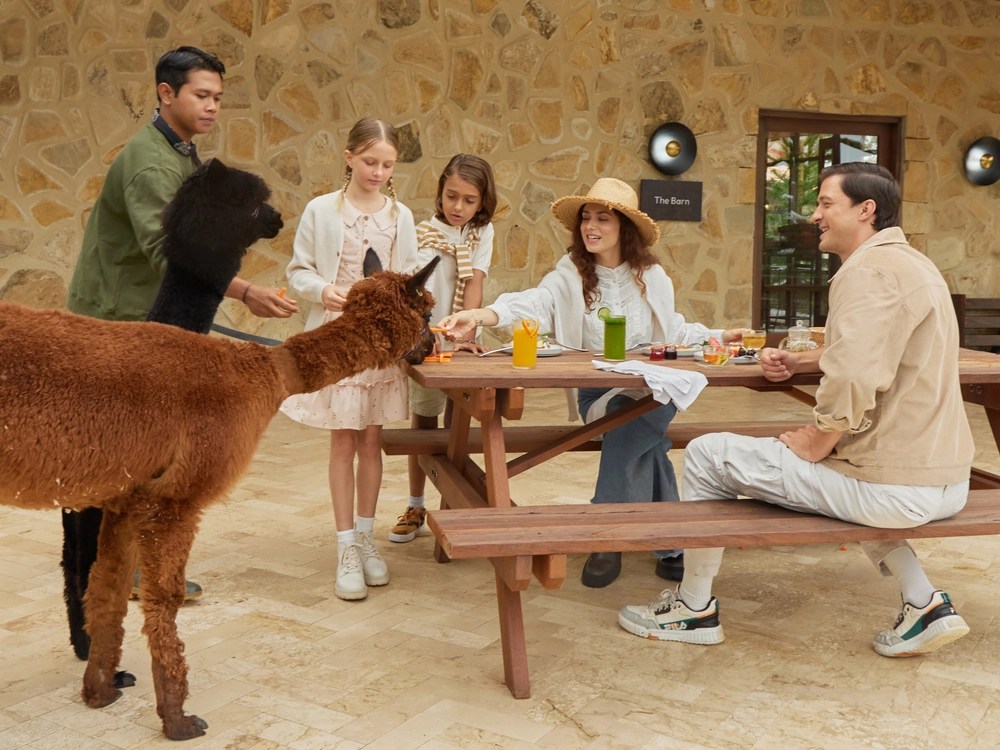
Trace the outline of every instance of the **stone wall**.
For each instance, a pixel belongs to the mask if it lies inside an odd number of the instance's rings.
[[[547,212],[553,198],[586,189],[599,175],[615,175],[637,186],[640,178],[660,178],[646,158],[647,136],[660,123],[677,119],[698,136],[698,159],[682,179],[704,182],[703,222],[663,223],[659,254],[675,281],[680,311],[717,326],[749,322],[751,310],[755,142],[758,108],[906,116],[905,228],[942,269],[955,291],[1000,294],[1000,185],[975,187],[961,174],[964,149],[979,136],[1000,134],[1000,2],[989,0],[378,0],[0,0],[0,298],[50,306],[62,306],[88,212],[112,158],[154,107],[153,66],[160,53],[179,44],[195,44],[219,54],[228,67],[223,112],[215,132],[198,140],[200,151],[264,175],[288,226],[275,240],[255,246],[242,271],[247,278],[280,285],[299,213],[310,198],[340,185],[345,132],[363,114],[386,118],[401,127],[405,143],[395,178],[398,193],[420,219],[430,214],[438,172],[456,151],[478,152],[494,165],[501,196],[496,253],[486,296],[531,285],[552,266],[569,239]],[[299,323],[247,320],[242,306],[227,302],[224,311],[236,324],[281,336]]]

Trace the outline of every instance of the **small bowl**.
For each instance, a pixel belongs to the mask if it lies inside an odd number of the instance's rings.
[[[705,366],[712,367],[719,367],[727,365],[732,355],[731,350],[725,346],[718,348],[708,345],[704,345],[702,352],[702,356],[701,360]]]

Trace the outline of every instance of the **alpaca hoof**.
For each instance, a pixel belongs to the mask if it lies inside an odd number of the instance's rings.
[[[89,691],[85,688],[82,695],[84,701],[88,707],[95,708],[103,708],[115,702],[122,695],[121,691],[115,688],[104,689],[97,691]]]
[[[164,734],[168,739],[180,741],[199,737],[204,735],[208,726],[207,722],[195,715],[187,715],[175,722],[169,722],[165,721],[163,726]]]
[[[125,688],[134,686],[136,683],[136,679],[134,675],[126,671],[122,670],[116,672],[113,683],[115,688]]]

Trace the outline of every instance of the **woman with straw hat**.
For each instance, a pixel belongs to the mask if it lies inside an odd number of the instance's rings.
[[[451,339],[464,339],[479,326],[509,326],[519,319],[537,318],[540,330],[550,331],[556,341],[569,346],[594,350],[603,349],[603,314],[610,312],[627,317],[627,348],[648,340],[687,344],[700,343],[713,335],[727,342],[740,339],[742,329],[714,330],[697,323],[689,323],[675,310],[673,285],[651,249],[660,236],[658,225],[639,208],[635,190],[616,178],[599,178],[586,195],[567,196],[553,202],[552,213],[573,235],[568,251],[534,289],[500,295],[494,303],[484,308],[463,311],[444,318],[440,323]],[[669,402],[604,435],[593,503],[679,500],[673,466],[666,455],[672,444],[665,432],[677,409]],[[575,405],[588,422],[621,408],[649,391],[581,388]],[[583,569],[582,582],[589,587],[605,587],[619,576],[621,553],[591,553]],[[679,581],[684,567],[678,551],[658,551],[657,575]]]

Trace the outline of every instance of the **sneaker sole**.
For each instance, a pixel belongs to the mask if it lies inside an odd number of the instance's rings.
[[[368,594],[367,590],[361,591],[355,591],[345,592],[338,588],[335,588],[335,595],[342,600],[353,601],[365,599]]]
[[[377,578],[370,578],[367,576],[365,576],[365,582],[367,586],[372,587],[377,587],[387,585],[390,578],[388,574]]]
[[[953,615],[933,622],[924,632],[909,641],[889,646],[877,642],[873,642],[873,648],[878,654],[888,657],[905,657],[916,656],[931,653],[969,633],[970,629],[962,617],[958,615]]]
[[[651,640],[681,642],[699,645],[715,645],[723,642],[725,637],[721,625],[711,628],[688,630],[671,630],[651,629],[630,620],[619,613],[618,622],[623,629],[637,636]]]
[[[426,526],[422,526],[412,532],[404,534],[400,534],[391,532],[387,535],[390,542],[403,543],[409,542],[418,536],[423,536],[429,534],[429,530]]]
[[[390,532],[388,536],[389,541],[399,543],[411,542],[417,535],[417,531],[406,534],[398,534]]]

